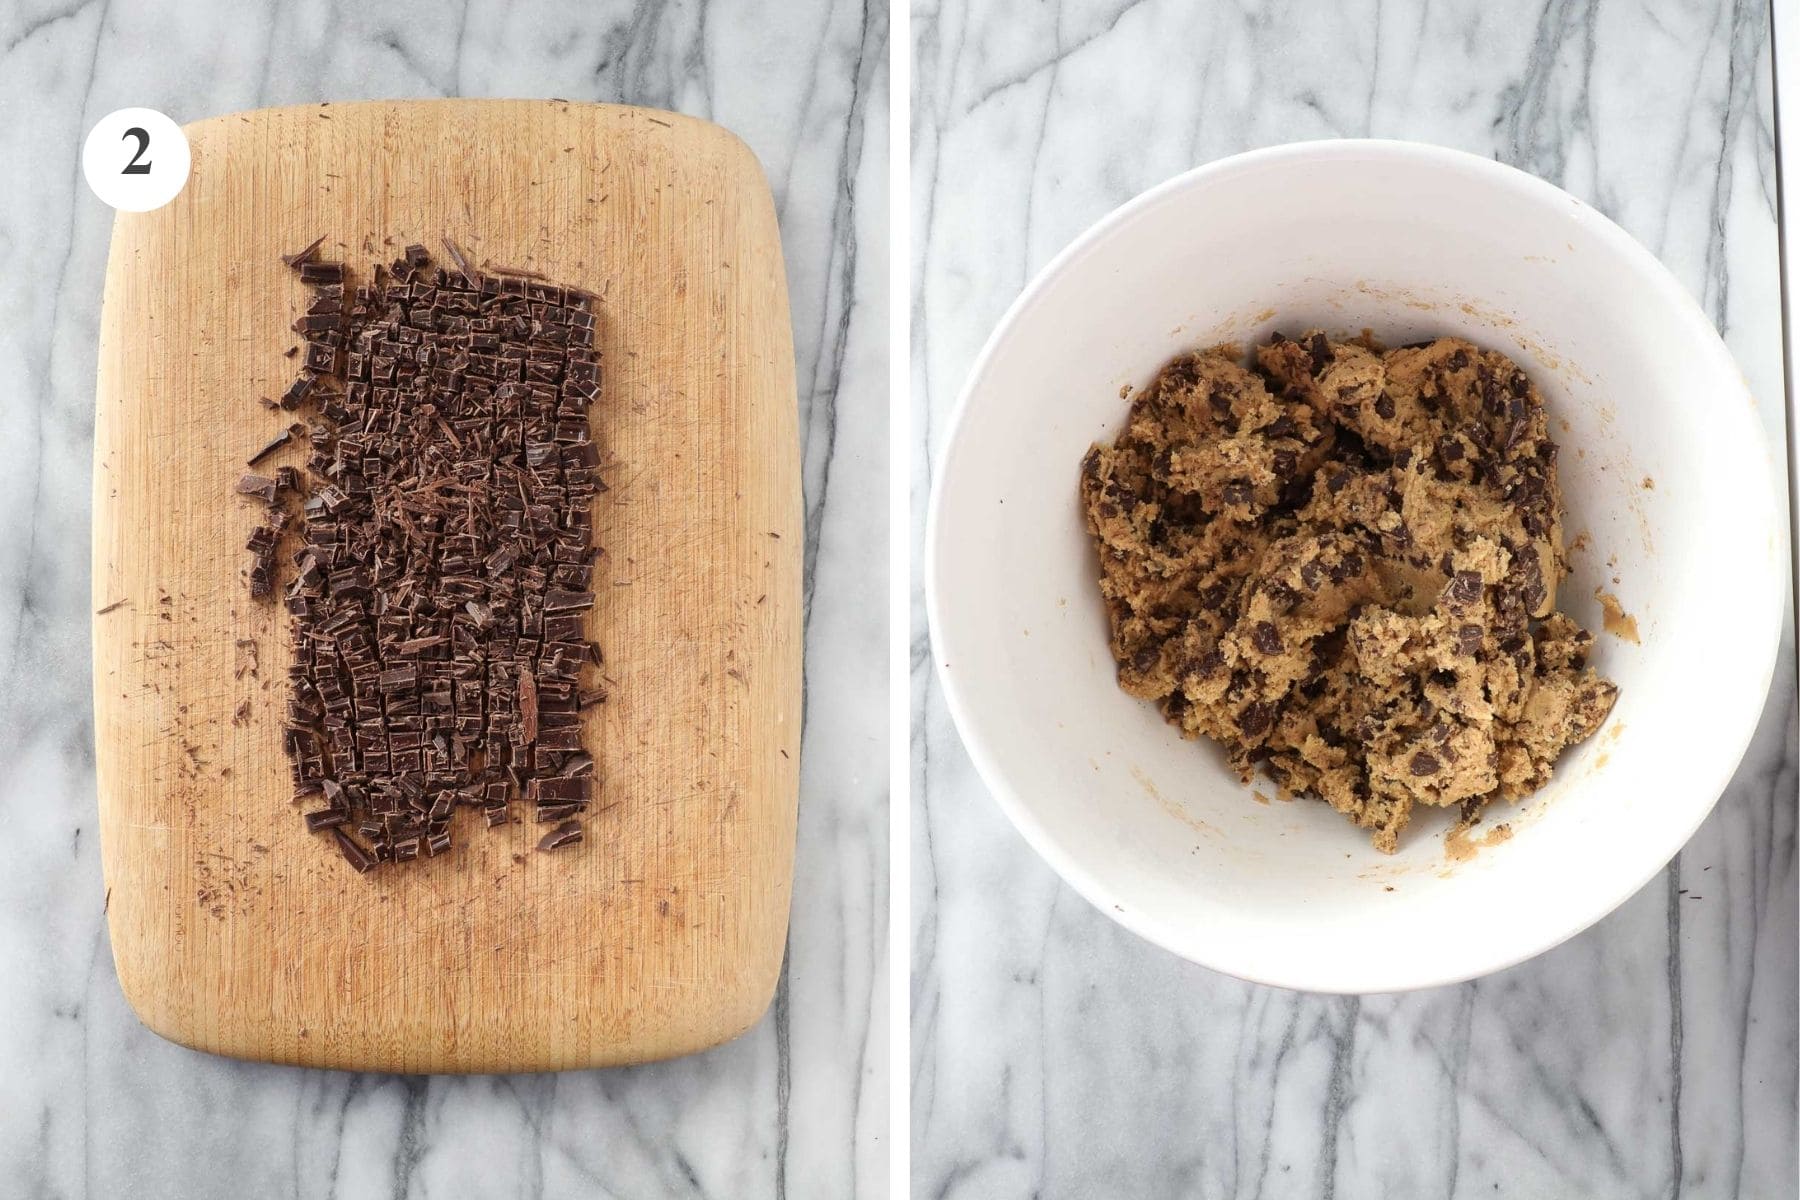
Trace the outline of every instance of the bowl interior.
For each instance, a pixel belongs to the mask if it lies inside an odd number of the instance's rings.
[[[1028,838],[1081,893],[1131,928],[1186,957],[1249,979],[1324,991],[1390,990],[1467,979],[1541,951],[1598,919],[1647,880],[1699,825],[1741,757],[1767,690],[1776,642],[1783,571],[1768,458],[1742,378],[1705,318],[1651,256],[1598,214],[1546,184],[1476,157],[1400,144],[1337,143],[1260,152],[1192,173],[1131,203],[1070,248],[1021,298],[977,365],[939,470],[926,563],[934,648],[953,714],[983,776]],[[1559,442],[1568,537],[1586,534],[1559,602],[1597,634],[1596,666],[1622,686],[1617,708],[1602,733],[1566,755],[1552,784],[1522,806],[1489,810],[1512,834],[1457,862],[1445,849],[1446,813],[1415,820],[1394,857],[1373,851],[1365,835],[1323,805],[1241,785],[1212,743],[1183,741],[1154,710],[1116,688],[1094,556],[1076,500],[1077,465],[1090,443],[1116,434],[1126,414],[1122,386],[1142,387],[1178,351],[1315,327],[1348,334],[1368,328],[1389,345],[1450,333],[1511,355],[1541,386]],[[1637,620],[1639,645],[1601,632],[1600,587]]]

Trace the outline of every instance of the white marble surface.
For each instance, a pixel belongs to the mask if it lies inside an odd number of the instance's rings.
[[[1283,1197],[1794,1197],[1796,1180],[1796,928],[1794,696],[1791,636],[1760,735],[1727,795],[1675,865],[1599,926],[1538,960],[1473,984],[1401,997],[1319,998],[1249,986],[1186,964],[1133,938],[1061,885],[1006,822],[971,769],[940,699],[922,631],[914,646],[913,1174],[915,1195],[956,1198],[1128,1196]],[[1770,439],[1783,435],[1767,6],[1762,1],[1629,4],[1395,0],[1247,5],[1179,0],[922,0],[914,9],[915,537],[940,433],[973,357],[1013,296],[1060,247],[1120,201],[1192,165],[1250,147],[1305,138],[1372,134],[1430,140],[1500,157],[1563,184],[1614,216],[1664,258],[1720,326],[1760,398]]]
[[[9,433],[0,454],[0,753],[11,765],[0,781],[8,865],[0,874],[0,1195],[11,1197],[772,1197],[886,1195],[886,881],[884,629],[887,29],[879,2],[811,0],[756,7],[732,3],[391,3],[0,0],[0,410]],[[177,1048],[146,1032],[125,1007],[111,969],[97,853],[89,697],[87,536],[94,345],[110,217],[80,181],[76,153],[90,123],[118,106],[147,105],[182,120],[283,102],[440,95],[535,96],[627,101],[691,112],[729,125],[761,155],[780,204],[798,350],[808,521],[807,707],[797,876],[786,973],[773,1012],[737,1043],[691,1059],[627,1070],[518,1077],[393,1077],[304,1071],[227,1061]]]

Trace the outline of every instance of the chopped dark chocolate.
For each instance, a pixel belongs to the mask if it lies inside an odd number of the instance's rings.
[[[253,456],[252,467],[288,444],[305,451],[304,465],[239,479],[236,490],[267,502],[270,515],[249,538],[251,593],[263,599],[281,585],[295,644],[284,738],[298,795],[322,795],[326,808],[306,815],[309,830],[330,831],[341,855],[359,872],[450,852],[457,809],[478,808],[489,827],[510,822],[510,801],[530,795],[539,822],[562,822],[539,844],[550,850],[582,840],[579,821],[597,789],[592,758],[583,751],[579,708],[605,697],[593,672],[601,657],[584,630],[594,596],[591,503],[603,487],[587,417],[601,380],[593,296],[521,275],[476,272],[458,247],[444,240],[454,270],[437,267],[421,244],[360,280],[317,255],[324,238],[285,258],[311,293],[293,328],[302,339],[298,374],[278,404],[309,415]]]

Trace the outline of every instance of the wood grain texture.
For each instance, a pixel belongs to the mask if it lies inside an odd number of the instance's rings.
[[[107,274],[96,399],[93,570],[95,698],[98,786],[111,935],[120,982],[135,1011],[163,1037],[222,1054],[310,1065],[405,1071],[512,1071],[605,1065],[681,1054],[736,1036],[766,1009],[780,968],[790,892],[800,730],[802,525],[791,332],[773,201],[754,156],[723,129],[669,113],[559,102],[443,101],[312,106],[225,116],[188,126],[194,172],[183,194],[161,211],[117,217]],[[474,263],[529,269],[598,294],[604,390],[592,417],[612,490],[595,500],[597,602],[588,630],[604,650],[612,697],[587,722],[602,789],[582,847],[538,854],[535,825],[487,829],[460,811],[453,855],[359,878],[298,817],[279,737],[291,651],[285,611],[247,599],[244,544],[258,511],[229,492],[247,457],[290,419],[257,403],[287,385],[303,289],[278,258],[319,236],[357,272],[408,243],[455,239]],[[257,643],[253,671],[238,640]],[[291,448],[263,468],[302,458]]]

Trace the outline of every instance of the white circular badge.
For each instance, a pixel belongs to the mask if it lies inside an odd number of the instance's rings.
[[[151,109],[126,107],[102,118],[87,135],[82,154],[82,170],[89,186],[102,202],[119,211],[144,212],[160,208],[180,193],[188,178],[191,164],[190,149],[182,129],[166,116]]]

